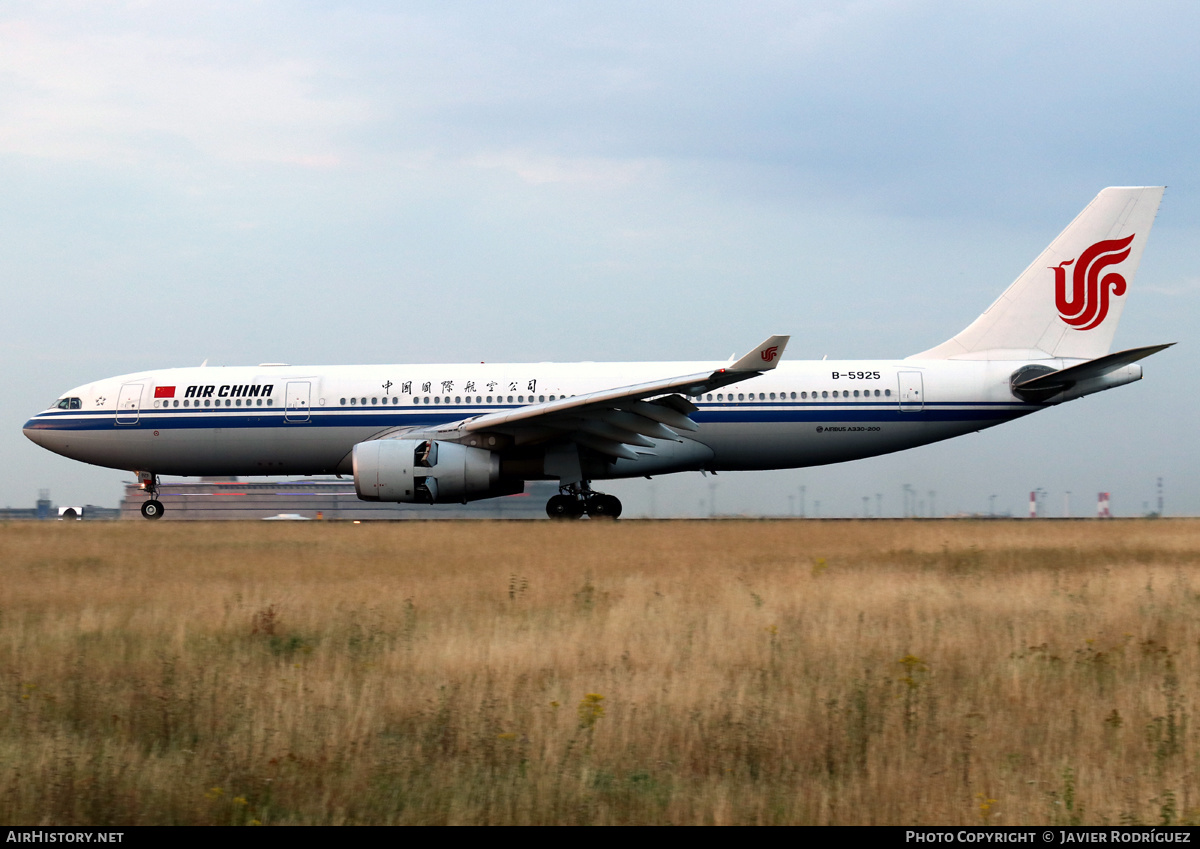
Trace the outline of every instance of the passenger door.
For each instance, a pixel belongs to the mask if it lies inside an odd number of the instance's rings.
[[[121,387],[117,404],[115,423],[119,425],[139,425],[140,413],[140,403],[144,384],[140,383],[127,383]]]
[[[297,423],[310,421],[311,383],[308,381],[291,381],[286,384],[285,399],[285,421]]]
[[[923,374],[918,371],[902,371],[898,373],[899,385],[899,407],[901,412],[920,412],[923,408]]]

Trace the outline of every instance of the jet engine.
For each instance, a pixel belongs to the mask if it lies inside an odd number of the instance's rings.
[[[360,500],[412,503],[458,503],[523,491],[523,480],[501,480],[499,456],[485,449],[464,446],[457,443],[414,439],[383,439],[360,443],[354,446],[352,454],[353,472],[356,491]]]

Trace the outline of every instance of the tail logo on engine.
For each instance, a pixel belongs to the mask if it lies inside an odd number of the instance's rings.
[[[1130,255],[1130,246],[1136,234],[1132,234],[1125,238],[1099,241],[1084,250],[1076,260],[1067,260],[1054,267],[1056,305],[1062,320],[1068,325],[1079,330],[1091,330],[1103,323],[1108,314],[1110,298],[1123,296],[1127,287],[1125,278],[1115,271],[1099,277],[1105,268],[1122,262]],[[1067,266],[1075,263],[1070,287],[1067,282]]]

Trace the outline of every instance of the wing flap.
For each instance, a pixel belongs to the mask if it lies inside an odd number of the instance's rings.
[[[632,412],[621,410],[613,410],[600,413],[600,417],[604,422],[626,431],[646,437],[679,441],[679,436],[674,431],[657,421]]]
[[[615,443],[643,447],[653,447],[654,443],[642,435],[609,423],[603,419],[581,418],[565,424],[565,430],[583,432]]]
[[[689,413],[697,411],[697,407],[679,396],[669,396],[669,398],[683,402],[687,408],[686,412],[667,405],[668,399],[659,399],[653,402],[635,401],[626,408],[630,412],[659,423],[664,426],[676,430],[685,430],[691,432],[698,430],[698,425],[689,418]]]
[[[576,443],[606,455],[616,458],[632,460],[637,460],[639,455],[623,444],[586,433],[576,432],[571,435],[571,439]]]

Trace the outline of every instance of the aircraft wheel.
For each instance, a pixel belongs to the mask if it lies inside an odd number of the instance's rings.
[[[594,497],[588,505],[588,512],[590,516],[597,517],[609,517],[615,519],[621,515],[622,509],[621,501],[614,496],[605,494],[601,494]]]
[[[578,518],[581,514],[578,507],[577,499],[564,495],[560,494],[551,497],[548,501],[546,507],[546,511],[548,516],[553,519],[565,519]]]
[[[141,513],[144,518],[154,520],[159,519],[163,515],[164,509],[162,503],[155,499],[150,499],[143,503],[141,509]]]

